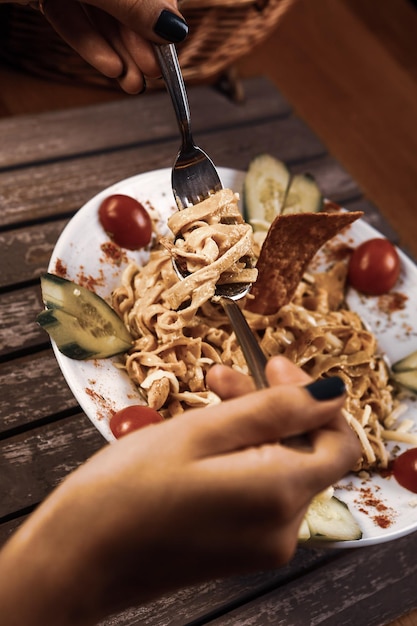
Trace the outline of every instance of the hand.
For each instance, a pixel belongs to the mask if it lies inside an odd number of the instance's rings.
[[[248,378],[223,366],[213,366],[208,375],[208,383],[225,401],[213,407],[191,411],[160,424],[144,428],[105,448],[74,473],[47,499],[27,525],[10,543],[0,563],[0,572],[7,571],[7,584],[0,591],[0,611],[5,614],[2,603],[11,601],[10,581],[15,578],[20,608],[29,591],[30,606],[17,622],[28,625],[47,623],[48,611],[53,609],[56,623],[66,626],[65,615],[76,609],[78,624],[91,624],[106,614],[149,599],[168,590],[201,580],[247,571],[280,566],[290,559],[296,547],[299,526],[312,497],[345,474],[354,464],[360,453],[357,440],[341,414],[344,396],[327,401],[317,402],[303,386],[310,381],[307,376],[280,356],[269,361],[266,372],[271,388],[260,391],[251,390]],[[308,432],[313,448],[308,452],[288,448],[280,442],[289,437]],[[27,621],[29,616],[38,614],[39,621]]]
[[[46,18],[60,36],[90,64],[107,77],[116,79],[125,91],[132,94],[143,91],[146,85],[145,76],[158,77],[161,73],[150,42],[160,43],[177,43],[186,37],[188,28],[177,8],[175,0],[88,0],[81,2],[74,0],[45,0],[40,5]]]

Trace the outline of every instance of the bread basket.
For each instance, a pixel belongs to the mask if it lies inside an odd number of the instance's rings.
[[[182,0],[178,5],[189,25],[189,34],[186,40],[178,46],[178,54],[186,83],[214,82],[238,60],[266,38],[273,30],[280,19],[295,0]],[[116,83],[101,75],[84,61],[58,36],[44,17],[32,8],[18,5],[2,5],[0,15],[1,31],[0,57],[9,64],[39,76],[61,81],[66,80],[83,84],[91,84],[111,88],[115,87]]]

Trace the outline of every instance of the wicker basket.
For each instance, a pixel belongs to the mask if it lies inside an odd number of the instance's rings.
[[[189,34],[185,42],[178,46],[178,53],[185,80],[189,83],[213,82],[239,58],[244,55],[269,35],[294,0],[183,0],[178,4],[189,25]],[[0,19],[2,34],[0,48],[0,56],[9,64],[39,76],[47,77],[56,80],[69,80],[85,84],[91,84],[114,88],[116,83],[104,77],[80,58],[56,33],[40,13],[30,8],[17,5],[0,5]]]

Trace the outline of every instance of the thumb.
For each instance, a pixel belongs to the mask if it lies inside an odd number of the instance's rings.
[[[270,385],[287,384],[297,384],[304,385],[311,382],[311,378],[306,373],[293,363],[286,358],[281,356],[277,356],[271,358],[268,362],[266,368],[266,373],[268,381]]]
[[[331,424],[339,414],[344,402],[343,390],[339,389],[325,402],[318,402],[308,389],[298,384],[286,384],[273,387],[228,400],[214,407],[208,407],[196,415],[196,411],[189,411],[181,417],[181,426],[189,435],[193,454],[200,457],[221,455],[246,448],[250,448],[278,442],[296,436],[305,434]]]
[[[217,364],[209,370],[206,378],[208,386],[223,400],[238,397],[249,393],[255,390],[255,384],[251,378],[224,365]],[[266,374],[268,381],[271,386],[283,384],[305,385],[312,381],[310,377],[297,366],[287,359],[281,356],[271,357],[266,366]]]

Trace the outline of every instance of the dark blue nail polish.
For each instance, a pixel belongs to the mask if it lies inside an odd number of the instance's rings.
[[[172,43],[178,43],[184,40],[188,33],[188,26],[186,22],[175,14],[165,9],[161,13],[155,25],[154,30],[155,33],[162,38]]]
[[[305,389],[317,400],[330,400],[342,396],[346,390],[345,384],[341,378],[337,376],[320,379],[310,384],[306,385]]]

